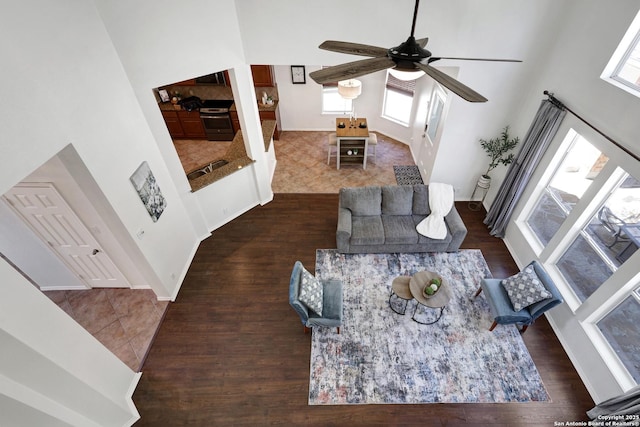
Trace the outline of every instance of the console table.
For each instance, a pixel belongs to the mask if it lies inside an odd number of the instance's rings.
[[[337,146],[336,159],[337,169],[340,169],[341,163],[346,164],[362,164],[364,170],[366,167],[369,132],[366,118],[356,119],[352,121],[348,118],[336,118],[336,132]]]

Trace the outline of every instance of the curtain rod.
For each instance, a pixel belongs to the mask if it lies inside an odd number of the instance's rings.
[[[553,93],[549,92],[548,90],[544,90],[544,95],[548,96],[549,100],[555,105],[560,108],[565,109],[605,138],[626,153],[634,158],[635,160],[640,161],[640,157],[632,152],[628,149],[617,142],[600,130],[579,115],[555,97]]]

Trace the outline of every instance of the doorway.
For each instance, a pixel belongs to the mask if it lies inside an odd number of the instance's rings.
[[[12,188],[2,198],[11,208],[52,251],[87,288],[105,287],[116,288],[131,288],[130,283],[111,258],[56,189],[52,183],[20,183]]]

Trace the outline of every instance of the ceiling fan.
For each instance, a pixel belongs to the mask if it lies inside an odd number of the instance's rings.
[[[486,98],[462,83],[430,65],[431,63],[442,59],[509,62],[523,62],[519,60],[501,59],[443,57],[434,57],[425,47],[429,38],[416,40],[414,36],[419,0],[416,0],[412,25],[411,34],[407,40],[398,46],[389,49],[368,45],[346,42],[329,40],[322,43],[318,48],[336,52],[371,57],[370,59],[360,60],[326,68],[312,72],[308,75],[317,83],[322,84],[349,79],[390,68],[400,71],[406,71],[411,72],[422,71],[457,95],[470,102],[487,102]]]

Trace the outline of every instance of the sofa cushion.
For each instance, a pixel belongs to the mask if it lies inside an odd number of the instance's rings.
[[[416,244],[418,241],[418,233],[417,233],[411,216],[391,215],[382,215],[382,222],[384,230],[384,244]]]
[[[451,242],[453,236],[452,235],[448,224],[446,224],[447,228],[447,236],[443,239],[432,239],[416,232],[418,236],[418,243],[421,244],[445,243],[447,244]],[[420,222],[426,218],[426,215],[412,215],[412,221],[414,225],[414,230]]]
[[[353,216],[372,216],[381,214],[381,188],[378,186],[373,186],[369,187],[340,188],[340,205],[344,208],[350,209]]]
[[[519,311],[524,308],[539,301],[547,299],[553,296],[546,289],[536,274],[532,266],[527,266],[523,271],[502,281],[502,285],[505,289],[507,293],[515,311]]]
[[[382,194],[382,215],[411,215],[413,207],[412,205],[413,199],[413,193],[414,191],[412,186],[401,186],[396,185],[392,186],[384,186],[381,188]]]
[[[350,244],[354,245],[367,245],[384,244],[385,242],[384,230],[381,218],[381,216],[352,216],[352,231]]]
[[[303,268],[301,272],[300,288],[299,293],[299,299],[310,309],[317,314],[322,316],[323,306],[323,287],[316,277]]]
[[[430,214],[431,212],[429,204],[429,199],[428,186],[424,185],[413,185],[413,214],[426,216]]]

